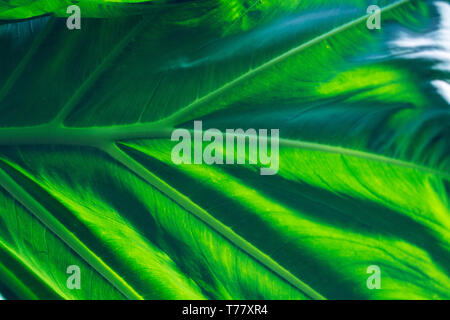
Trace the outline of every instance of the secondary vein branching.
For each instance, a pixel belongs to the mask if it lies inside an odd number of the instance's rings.
[[[109,65],[124,49],[127,45],[136,35],[140,33],[145,26],[148,20],[143,19],[137,23],[128,33],[114,48],[102,61],[88,77],[70,98],[52,121],[52,123],[57,124],[62,124],[67,117],[73,109],[78,103],[88,90],[98,79],[103,73]]]
[[[267,69],[308,48],[350,28],[366,21],[369,16],[368,14],[360,17],[333,29],[300,45],[289,50],[264,63],[257,67],[252,69],[220,87],[197,99],[185,107],[184,107],[167,117],[160,121],[175,126],[190,120],[189,116],[219,95],[226,94],[231,89],[257,75]],[[411,1],[412,0],[401,0],[382,8],[381,7],[381,12],[386,12],[394,9]]]
[[[298,289],[310,298],[315,299],[325,299],[324,297],[295,276],[285,269],[272,259],[211,215],[188,198],[173,188],[167,183],[151,172],[116,146],[104,149],[113,158],[164,194],[176,203],[202,221],[238,248],[244,252],[286,281],[294,287]]]
[[[20,203],[48,228],[76,252],[90,265],[129,299],[144,299],[132,288],[114,271],[106,264],[80,240],[62,224],[41,204],[35,199],[21,186],[8,175],[4,170],[0,168],[0,185],[14,198]]]
[[[25,55],[17,66],[11,74],[3,86],[0,90],[0,102],[1,102],[16,82],[30,62],[32,58],[48,35],[55,23],[55,18],[51,17],[46,24],[39,34],[35,39]]]

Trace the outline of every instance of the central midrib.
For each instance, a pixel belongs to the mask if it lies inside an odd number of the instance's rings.
[[[122,126],[79,128],[49,125],[19,128],[0,128],[0,145],[10,146],[31,145],[70,145],[94,147],[102,149],[108,148],[117,142],[122,141],[136,139],[149,139],[170,138],[174,128],[172,127],[166,127],[156,124],[149,123],[147,124],[138,124]],[[298,148],[338,154],[365,159],[369,161],[376,161],[413,169],[439,176],[444,179],[450,180],[450,174],[431,168],[406,161],[372,153],[342,147],[304,141],[280,138],[280,146]]]

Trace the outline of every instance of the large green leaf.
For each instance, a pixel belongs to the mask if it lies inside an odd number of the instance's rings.
[[[448,3],[429,1],[375,1],[382,9],[382,29],[368,30],[366,8],[374,2],[362,0],[342,1],[218,1],[78,1],[82,14],[82,30],[67,30],[65,23],[65,8],[76,1],[23,1],[0,1],[0,80],[0,293],[7,298],[136,299],[450,299],[450,218],[449,214],[450,140],[448,17],[450,10]],[[193,120],[203,120],[203,128],[280,129],[280,166],[277,176],[261,176],[256,165],[173,165],[171,133],[177,127],[192,128]],[[80,290],[68,290],[66,268],[78,264],[82,274]],[[382,289],[367,289],[368,266],[380,266]]]

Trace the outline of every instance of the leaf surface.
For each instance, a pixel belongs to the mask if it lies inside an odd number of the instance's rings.
[[[449,102],[446,95],[449,76],[448,44],[444,41],[450,29],[446,23],[450,10],[447,3],[428,1],[381,1],[382,30],[369,30],[366,26],[368,1],[260,1],[229,1],[79,2],[83,18],[81,30],[67,30],[62,9],[69,3],[32,1],[16,6],[0,1],[0,19],[7,19],[0,26],[0,146],[0,292],[6,297],[72,299],[448,299],[450,290],[449,220]],[[280,129],[279,172],[274,176],[261,176],[259,165],[175,165],[171,160],[171,132],[180,126],[192,130],[193,120],[203,120],[203,129],[216,128],[224,132],[229,128]],[[68,265],[81,266],[82,290],[69,290],[66,285]],[[367,267],[378,264],[382,271],[382,290],[367,289]]]

